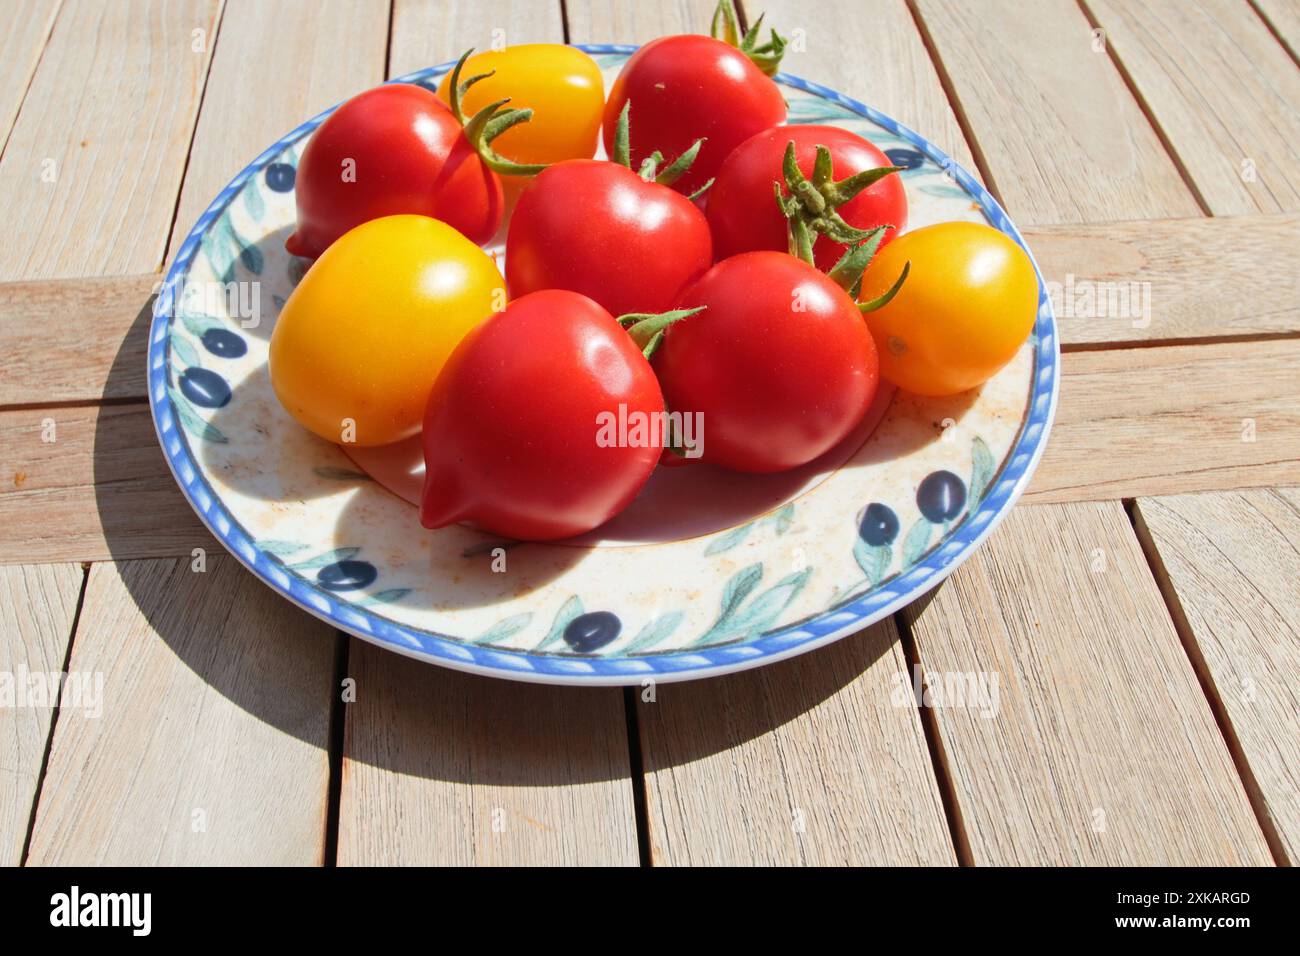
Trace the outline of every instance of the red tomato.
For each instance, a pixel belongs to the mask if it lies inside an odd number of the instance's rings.
[[[522,540],[548,540],[573,536],[597,527],[629,505],[650,475],[663,450],[662,431],[647,428],[635,442],[635,422],[655,420],[664,412],[663,396],[648,362],[633,340],[606,310],[583,295],[552,289],[520,298],[476,327],[458,345],[433,386],[424,422],[423,441],[427,471],[421,511],[421,523],[431,528],[468,520],[491,532]],[[626,442],[609,445],[608,423],[626,414]]]
[[[607,152],[612,156],[618,117],[625,104],[630,102],[632,168],[657,150],[668,156],[680,155],[702,136],[706,140],[693,166],[673,187],[689,196],[714,176],[732,149],[756,133],[786,121],[787,107],[779,88],[744,52],[720,40],[700,35],[679,35],[659,38],[642,46],[628,60],[614,83],[606,104],[603,125],[603,140]]]
[[[702,274],[712,262],[712,247],[707,221],[695,205],[666,185],[646,181],[629,169],[611,161],[575,160],[550,166],[525,188],[513,214],[507,240],[506,277],[512,298],[549,288],[564,289],[585,294],[616,316],[632,312],[661,312],[670,308],[683,288]]]
[[[484,164],[453,112],[430,90],[407,84],[389,84],[364,92],[342,104],[315,132],[302,155],[296,179],[298,227],[285,244],[291,254],[315,259],[339,236],[365,221],[393,214],[419,214],[444,221],[478,245],[490,240],[500,226],[504,209],[501,179]]]
[[[707,213],[714,240],[715,255],[720,259],[742,252],[766,249],[784,252],[787,248],[787,221],[773,199],[773,182],[783,181],[782,162],[788,143],[795,142],[796,161],[804,176],[812,178],[817,145],[830,150],[833,176],[838,182],[866,170],[893,166],[889,159],[869,141],[849,131],[830,126],[798,125],[764,130],[745,141],[727,157],[709,193]],[[881,246],[889,242],[907,223],[907,200],[901,177],[892,174],[883,177],[837,208],[840,217],[851,226],[868,230],[884,224],[894,227],[885,231]],[[820,234],[814,245],[817,267],[825,271],[835,265],[847,246]]]
[[[675,412],[702,413],[702,460],[747,472],[773,472],[800,466],[832,448],[860,423],[879,385],[876,348],[854,300],[825,274],[784,252],[748,252],[719,262],[681,296],[682,305],[705,306],[704,310],[670,326],[653,360],[668,407]]]

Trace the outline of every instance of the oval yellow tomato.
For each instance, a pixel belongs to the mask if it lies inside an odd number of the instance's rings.
[[[287,300],[272,333],[269,360],[272,387],[283,406],[305,427],[329,441],[367,446],[388,444],[419,432],[429,392],[446,359],[465,334],[506,302],[503,278],[491,257],[447,224],[424,216],[398,215],[371,220],[347,232],[325,250]]]
[[[926,396],[946,396],[973,388],[988,380],[1014,357],[1035,323],[1040,289],[1032,263],[1024,250],[1007,235],[981,223],[947,222],[918,229],[894,239],[875,256],[863,277],[860,298],[864,302],[885,294],[909,261],[911,271],[896,296],[884,306],[864,315],[880,354],[881,376],[907,391]]]
[[[502,133],[492,144],[494,150],[507,159],[524,164],[547,164],[569,159],[590,158],[594,155],[601,125],[604,103],[603,77],[595,61],[581,50],[562,44],[523,44],[475,54],[466,61],[461,77],[494,73],[471,87],[462,101],[462,109],[467,118],[487,104],[509,97],[511,108],[533,109],[533,118]],[[508,195],[516,193],[528,179],[504,175],[502,179]],[[449,104],[450,72],[442,77],[437,96]]]

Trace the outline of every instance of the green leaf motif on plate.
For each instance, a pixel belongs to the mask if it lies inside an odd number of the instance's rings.
[[[772,515],[770,520],[774,523],[777,535],[784,535],[792,526],[795,509],[795,504],[792,502],[788,502]]]
[[[169,337],[170,354],[172,358],[179,363],[182,369],[192,367],[201,367],[201,360],[197,352],[189,342],[179,336],[173,335]]]
[[[234,227],[228,210],[218,219],[210,234],[207,251],[210,264],[214,272],[222,282],[228,284],[235,281],[235,260],[240,261],[247,270],[255,275],[260,275],[264,266],[263,254],[255,245],[246,243]]]
[[[643,652],[660,643],[672,634],[681,623],[685,616],[683,611],[671,611],[662,615],[645,625],[620,653],[626,655]]]
[[[693,644],[697,647],[739,640],[749,640],[769,630],[779,616],[800,593],[811,575],[813,569],[807,568],[787,575],[742,608],[743,598],[755,589],[762,574],[762,565],[752,565],[737,574],[728,585],[723,601],[723,612],[713,626]]]
[[[948,182],[941,183],[926,183],[917,187],[919,192],[939,198],[952,199],[967,199],[971,197],[959,186]]]
[[[406,596],[412,590],[409,588],[394,588],[377,592],[351,602],[359,606],[367,606],[379,604],[391,604]]]
[[[968,511],[973,512],[985,493],[994,473],[996,465],[993,455],[984,440],[978,436],[973,440],[972,451],[972,472],[969,486]]]
[[[571,622],[585,612],[582,601],[576,595],[570,597],[559,610],[547,635],[533,650],[537,652],[543,651],[561,640],[566,629]]]
[[[498,644],[502,643],[515,634],[527,627],[533,617],[532,612],[525,612],[502,619],[494,624],[480,635],[472,639],[471,643],[478,644]]]
[[[868,585],[874,587],[884,576],[892,562],[892,548],[888,545],[872,546],[860,537],[856,537],[853,552],[855,560],[865,575]]]
[[[724,588],[719,616],[714,625],[715,629],[729,621],[743,602],[759,583],[763,574],[763,567],[761,563],[755,563],[740,570],[728,581]]]
[[[244,208],[254,222],[260,222],[265,213],[265,205],[260,190],[252,180],[246,184],[243,193]]]
[[[228,444],[228,439],[221,431],[198,416],[189,406],[188,400],[181,394],[173,388],[169,388],[168,392],[172,399],[176,415],[185,431],[197,438],[216,444]]]
[[[257,542],[259,549],[277,556],[283,557],[297,553],[305,549],[306,545],[294,541],[270,539],[264,539]]]
[[[748,536],[755,523],[751,522],[733,528],[714,539],[706,548],[704,552],[704,556],[711,556],[728,551],[742,543]]]
[[[916,564],[926,552],[930,541],[932,524],[927,518],[921,517],[912,526],[907,533],[902,544],[902,563],[904,568],[908,568]]]
[[[185,329],[196,339],[201,339],[206,332],[213,328],[219,328],[222,324],[220,320],[205,314],[193,312],[180,305],[177,310],[177,315]]]

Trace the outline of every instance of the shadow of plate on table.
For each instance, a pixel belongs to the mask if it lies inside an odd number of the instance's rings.
[[[349,755],[352,759],[396,772],[464,783],[516,785],[566,784],[626,779],[629,767],[601,750],[609,740],[584,724],[589,718],[618,719],[620,733],[637,730],[623,723],[623,707],[594,706],[600,695],[623,694],[632,702],[639,690],[551,687],[461,674],[353,641],[349,675],[368,674],[370,691],[388,694],[369,713],[389,723],[386,738]],[[96,427],[93,461],[97,507],[112,561],[137,566],[123,569],[122,578],[136,606],[160,639],[204,682],[248,714],[312,745],[326,747],[335,694],[325,689],[317,699],[285,692],[286,684],[301,676],[304,657],[330,672],[325,688],[339,686],[333,663],[346,636],[322,626],[311,635],[331,641],[326,650],[306,645],[291,629],[268,627],[257,634],[257,647],[229,648],[214,646],[222,621],[197,621],[179,603],[201,597],[198,591],[179,602],[160,592],[158,579],[174,573],[143,566],[159,561],[190,566],[190,544],[171,541],[163,558],[141,558],[140,528],[124,513],[123,485],[146,474],[147,484],[137,486],[129,507],[157,514],[189,507],[169,473],[161,448],[151,442],[145,457],[123,466],[120,415],[100,414]],[[838,692],[890,651],[892,630],[874,628],[797,659],[722,678],[660,687],[657,704],[637,704],[642,735],[647,732],[646,707],[690,710],[665,720],[699,729],[675,748],[656,748],[655,769],[725,750],[782,726]],[[144,371],[138,343],[147,341],[153,300],[144,302],[108,373],[109,394],[145,394]],[[264,599],[263,584],[224,553],[219,556],[236,576],[223,578],[233,590],[215,611],[228,614],[239,604]],[[437,747],[400,743],[392,734],[439,740]],[[193,547],[214,548],[213,538],[196,528]],[[355,511],[344,516],[362,534],[365,524]],[[566,548],[575,562],[588,552],[586,548]],[[482,759],[463,759],[466,747]],[[263,323],[259,334],[269,335],[272,323]],[[263,241],[283,242],[278,232]],[[364,740],[353,726],[350,739]],[[467,720],[485,732],[467,730]]]

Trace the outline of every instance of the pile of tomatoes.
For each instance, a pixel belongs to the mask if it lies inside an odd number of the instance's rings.
[[[409,84],[387,84],[344,103],[318,128],[302,155],[297,177],[298,224],[286,247],[314,261],[284,307],[271,340],[270,373],[277,397],[298,422],[329,441],[379,446],[421,434],[427,473],[420,520],[429,528],[464,521],[512,538],[548,541],[598,527],[631,503],[656,467],[702,461],[747,473],[797,468],[830,450],[860,425],[882,377],[919,395],[947,395],[979,386],[1014,356],[1035,320],[1038,284],[1028,257],[1010,238],[982,224],[946,223],[907,232],[907,197],[895,166],[869,141],[835,126],[785,125],[786,103],[772,78],[786,42],[774,31],[761,43],[758,25],[741,36],[729,0],[721,0],[711,36],[669,36],[646,44],[628,59],[606,100],[597,64],[573,47],[537,44],[464,56],[436,91]],[[505,276],[483,248],[507,221]],[[600,138],[609,159],[593,159]]]

